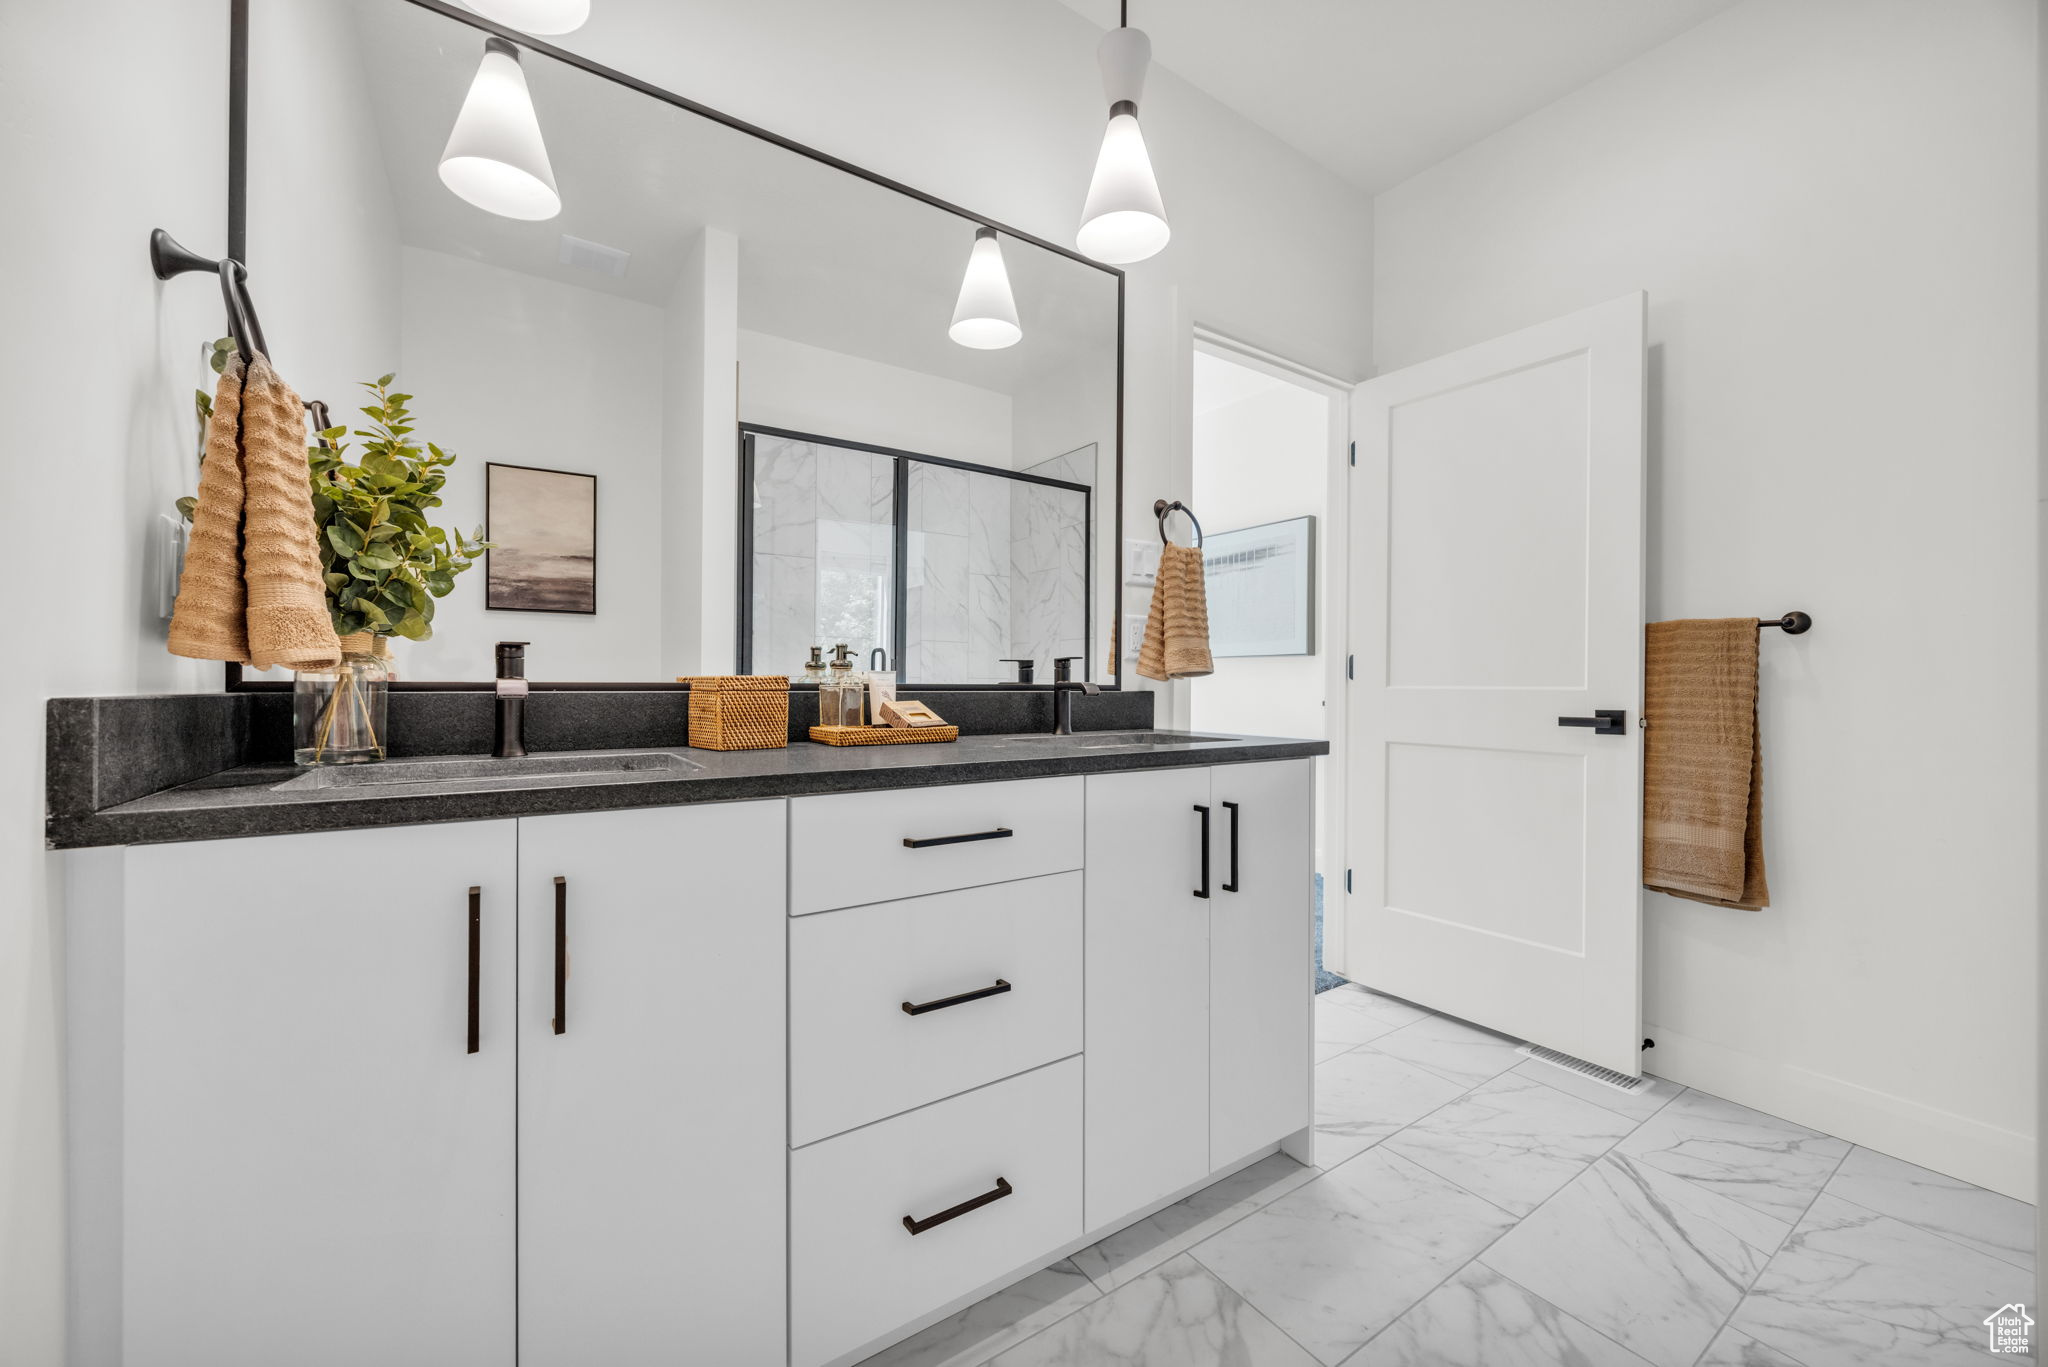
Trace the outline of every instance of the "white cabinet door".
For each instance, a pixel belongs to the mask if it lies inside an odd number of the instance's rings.
[[[1217,766],[1211,769],[1213,895],[1210,905],[1210,1166],[1217,1169],[1311,1124],[1313,924],[1313,790],[1310,760]]]
[[[786,1361],[785,803],[774,801],[552,816],[520,821],[519,1324],[522,1367],[711,1363],[726,1367],[766,1367]]]
[[[1209,1168],[1209,925],[1217,872],[1204,857],[1204,812],[1215,826],[1207,768],[1180,768],[1092,775],[1087,778],[1085,909],[1086,1095],[1086,1222],[1091,1230],[1207,1176]]]
[[[514,822],[504,821],[142,847],[126,853],[123,953],[123,1361],[127,1367],[362,1367],[509,1367],[514,1359]]]
[[[1641,746],[1645,426],[1645,296],[1636,294],[1369,380],[1354,392],[1353,544],[1375,548],[1351,559],[1350,633],[1358,651],[1349,701],[1349,861],[1356,871],[1342,973],[1356,981],[1633,1076],[1640,1069]]]

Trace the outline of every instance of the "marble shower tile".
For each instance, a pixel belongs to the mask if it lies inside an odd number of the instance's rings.
[[[1632,1092],[1622,1092],[1562,1068],[1531,1058],[1523,1061],[1514,1071],[1518,1075],[1529,1077],[1568,1094],[1593,1103],[1640,1122],[1648,1119],[1686,1089],[1676,1084],[1646,1074],[1642,1086]]]
[[[1695,1367],[1805,1367],[1792,1358],[1735,1330],[1723,1330],[1699,1361]]]
[[[1829,1194],[1948,1238],[2031,1271],[2035,1265],[2035,1209],[2029,1204],[1858,1146],[1853,1149],[1824,1189]]]
[[[928,641],[924,643],[922,657],[923,673],[921,677],[931,682],[948,683],[965,679],[968,669],[968,648],[966,642]]]
[[[1316,1178],[1318,1170],[1298,1163],[1283,1154],[1274,1154],[1074,1254],[1073,1262],[1104,1290],[1112,1290],[1133,1280],[1268,1203]]]
[[[1317,1040],[1355,1044],[1371,1041],[1402,1027],[1427,1018],[1431,1013],[1423,1009],[1351,984],[1343,984],[1315,997],[1315,1036]]]
[[[893,480],[892,458],[842,448],[819,446],[817,468],[817,516],[820,521],[859,524],[875,522],[875,486],[877,475],[886,469]]]
[[[761,554],[815,556],[817,457],[812,445],[764,436],[755,437],[753,526],[754,550]]]
[[[1803,1367],[1968,1367],[1988,1359],[1984,1318],[2011,1302],[2030,1302],[2034,1285],[2031,1272],[1826,1193],[1820,1196],[1731,1319],[1730,1327],[1794,1358]]]
[[[912,461],[909,473],[909,496],[911,524],[914,528],[936,534],[966,536],[971,528],[969,488],[969,472],[951,467]]]
[[[968,515],[967,531],[970,573],[1007,577],[1010,571],[1011,503],[1014,481],[1002,477],[968,474],[966,487]]]
[[[1611,1152],[1524,1220],[1482,1256],[1483,1263],[1659,1367],[1690,1367],[1719,1331],[1786,1232],[1787,1226],[1725,1197]]]
[[[1517,1216],[1528,1215],[1635,1127],[1628,1119],[1511,1073],[1494,1079],[1385,1140],[1381,1149],[1400,1155]]]
[[[1254,1213],[1196,1247],[1193,1256],[1327,1365],[1342,1361],[1510,1227],[1513,1219],[1489,1204],[1403,1159],[1376,1150],[1354,1159]]]
[[[1350,1050],[1356,1046],[1345,1042],[1329,1042],[1317,1040],[1314,1047],[1314,1062],[1319,1064]]]
[[[998,682],[1014,677],[1011,667],[1000,662],[1011,655],[1009,583],[1006,576],[971,574],[967,620],[968,643],[967,682]]]
[[[862,1361],[857,1367],[974,1367],[1100,1298],[1102,1293],[1071,1261],[1062,1260]]]
[[[1319,1167],[1332,1168],[1464,1093],[1463,1085],[1372,1050],[1368,1045],[1345,1053],[1315,1067],[1315,1158]]]
[[[754,560],[753,591],[754,595],[753,634],[756,654],[751,666],[756,672],[797,674],[806,662],[810,646],[819,643],[817,624],[817,564],[810,557],[757,555]]]
[[[1448,1017],[1435,1015],[1373,1041],[1375,1049],[1472,1088],[1516,1066],[1525,1057],[1518,1053],[1518,1042]]]
[[[991,1360],[990,1367],[1314,1367],[1315,1359],[1191,1257],[1182,1255]]]
[[[922,590],[920,609],[920,638],[927,643],[946,642],[964,643],[968,640],[967,621],[968,581],[966,536],[929,534],[923,538],[921,581],[913,580]]]
[[[1688,1091],[1668,1104],[1619,1146],[1620,1150],[1651,1166],[1758,1209],[1789,1225],[1795,1223],[1850,1149],[1849,1143],[1701,1092]]]
[[[1420,1367],[1424,1364],[1463,1367],[1645,1367],[1644,1360],[1510,1280],[1476,1262],[1466,1266],[1347,1361],[1344,1367]]]

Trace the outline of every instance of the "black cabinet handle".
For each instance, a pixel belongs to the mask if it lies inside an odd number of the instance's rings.
[[[921,1220],[907,1215],[902,1218],[903,1225],[913,1236],[950,1221],[1012,1194],[1013,1188],[1007,1180],[999,1176],[994,1189]]]
[[[918,839],[905,837],[902,844],[907,848],[915,849],[1006,838],[1013,836],[1014,832],[1008,828],[998,828],[986,832]]]
[[[907,1001],[902,1002],[901,1007],[906,1014],[913,1016],[1010,992],[1014,987],[1006,980],[998,978],[992,986],[918,1004]]]
[[[1592,717],[1558,717],[1559,727],[1589,727],[1597,735],[1621,735],[1626,733],[1626,710],[1597,709]]]
[[[467,914],[467,991],[466,1014],[466,1053],[474,1054],[480,1051],[480,966],[481,944],[481,886],[473,886],[468,889]]]
[[[1201,817],[1200,832],[1200,886],[1192,892],[1195,897],[1205,899],[1210,897],[1211,870],[1210,865],[1210,807],[1198,804],[1192,808]]]
[[[556,876],[554,880],[554,960],[553,971],[554,1015],[552,1023],[553,1032],[558,1035],[566,1033],[567,912],[567,886],[565,876]]]
[[[1234,893],[1238,892],[1239,864],[1239,804],[1232,801],[1225,801],[1220,805],[1230,813],[1229,842],[1229,879],[1220,885],[1223,891]]]

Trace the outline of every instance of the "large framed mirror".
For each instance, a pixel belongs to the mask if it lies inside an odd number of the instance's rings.
[[[495,641],[523,639],[534,686],[672,687],[680,676],[740,672],[801,674],[811,648],[843,644],[916,686],[998,686],[1071,657],[1075,677],[1118,686],[1114,626],[1120,619],[1123,273],[436,0],[234,0],[247,56],[235,66],[229,250],[245,261],[279,373],[363,448],[365,383],[389,374],[409,405],[409,438],[456,455],[431,518],[454,532],[486,527],[494,547],[434,603],[430,638],[393,642],[400,687],[489,687]],[[541,148],[525,179],[462,157],[480,135],[508,165]],[[288,681],[230,667],[229,687],[283,687]],[[992,269],[1007,283],[1015,318],[988,304]],[[481,99],[498,122],[476,130],[464,111]]]

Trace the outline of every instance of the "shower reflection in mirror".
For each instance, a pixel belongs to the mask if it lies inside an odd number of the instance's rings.
[[[1033,659],[1045,670],[1057,656],[1089,657],[1091,508],[1098,450],[1092,444],[1016,471],[798,432],[751,426],[742,431],[740,665],[742,672],[800,674],[812,646],[846,642],[864,662],[879,648],[903,682],[1001,683],[1017,678],[1010,660]]]

